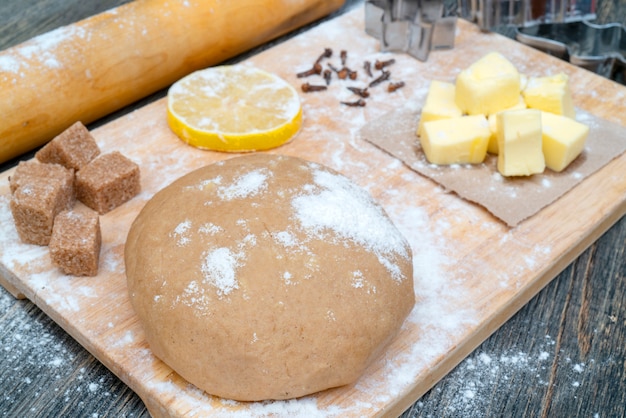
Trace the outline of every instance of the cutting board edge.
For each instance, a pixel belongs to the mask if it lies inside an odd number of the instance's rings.
[[[508,305],[497,311],[475,332],[455,347],[450,356],[443,358],[431,372],[431,380],[421,381],[409,388],[408,392],[375,416],[394,417],[402,413],[427,392],[440,380],[448,374],[491,335],[512,317],[582,253],[588,248],[621,218],[626,215],[626,195],[612,210],[607,212],[605,216],[552,264],[547,266],[537,278],[510,300]],[[176,411],[167,409],[161,402],[143,388],[139,382],[134,382],[132,378],[116,371],[115,362],[98,354],[98,349],[89,349],[89,344],[80,334],[79,329],[74,329],[56,313],[52,307],[48,306],[34,293],[18,279],[11,280],[12,274],[0,265],[0,284],[17,299],[28,299],[47,315],[82,346],[134,391],[142,400],[151,416],[155,418],[178,417]],[[8,176],[12,170],[2,173],[2,177]]]
[[[10,277],[14,277],[14,275],[5,269],[4,266],[0,265],[0,285],[11,294],[14,298],[19,300],[28,299],[24,292],[20,290],[19,286],[14,285],[10,279]],[[15,280],[13,281],[19,282],[19,280]]]
[[[552,264],[547,266],[541,274],[500,309],[484,321],[481,328],[457,345],[448,356],[443,358],[430,373],[433,378],[429,381],[424,381],[412,386],[406,394],[397,398],[396,402],[389,404],[388,408],[380,412],[376,417],[387,418],[394,418],[399,416],[433,387],[438,382],[447,375],[523,307],[579,256],[594,243],[620,219],[626,215],[626,195],[617,205],[615,210],[611,211],[604,217],[577,242]]]
[[[473,335],[469,336],[455,347],[450,356],[441,360],[431,371],[431,377],[426,381],[421,381],[409,388],[407,392],[386,408],[378,412],[375,416],[387,417],[398,416],[420,398],[440,380],[453,370],[464,359],[524,306],[573,261],[621,218],[626,215],[626,195],[590,228],[561,255],[549,265],[530,283],[511,299],[509,304],[494,312]],[[0,265],[0,284],[17,299],[28,299],[40,309],[137,394],[141,398],[152,417],[179,417],[177,411],[164,404],[130,376],[118,371],[114,359],[108,359],[94,347],[90,347],[89,341],[82,336],[79,330],[75,329],[42,300],[38,298],[35,292],[15,277],[11,280],[12,273]],[[0,174],[0,181],[6,180],[14,169],[10,169]]]
[[[626,215],[626,196],[616,205],[615,209],[609,212],[591,229],[584,235],[558,259],[550,265],[532,282],[519,292],[517,296],[511,299],[509,304],[494,313],[478,330],[456,346],[450,355],[442,359],[430,373],[432,378],[426,381],[421,381],[411,387],[404,395],[399,397],[385,409],[373,416],[387,418],[393,418],[400,415],[450,372],[506,322],[511,318],[546,286],[581,254],[595,242],[622,217]],[[153,418],[161,418],[180,417],[173,411],[166,411],[158,399],[153,399],[150,394],[142,393],[130,384],[129,385],[145,403],[148,410]]]

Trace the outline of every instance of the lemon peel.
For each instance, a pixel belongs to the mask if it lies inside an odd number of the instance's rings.
[[[167,122],[174,133],[184,141],[198,148],[229,152],[243,152],[265,150],[277,147],[290,141],[300,130],[302,123],[302,108],[298,94],[294,88],[279,76],[251,66],[241,65],[224,65],[197,71],[175,82],[168,91],[167,108]]]

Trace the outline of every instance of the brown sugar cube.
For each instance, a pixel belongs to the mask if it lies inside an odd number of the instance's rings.
[[[79,170],[93,159],[100,154],[100,150],[95,140],[91,134],[81,122],[76,122],[71,126],[53,139],[36,153],[35,156],[40,162],[60,164],[68,168]]]
[[[58,214],[55,220],[49,246],[52,263],[65,274],[79,276],[97,276],[101,242],[101,234],[98,214],[90,209],[83,208],[74,210],[65,210]]]
[[[64,196],[63,200],[67,202],[66,209],[70,209],[74,204],[75,200],[74,185],[74,170],[66,168],[63,165],[42,163],[32,160],[30,161],[23,161],[19,163],[14,173],[9,179],[11,193],[14,193],[17,188],[23,185],[30,183],[44,181],[56,181],[60,182]]]
[[[55,216],[66,208],[67,203],[64,199],[64,194],[61,184],[57,181],[41,181],[36,183],[29,183],[17,188],[11,199],[10,206],[16,228],[21,241],[25,243],[41,245],[48,245],[52,232]]]
[[[140,175],[139,166],[118,152],[114,151],[97,157],[76,174],[76,191],[77,199],[100,214],[104,214],[108,212],[129,200],[140,192]]]

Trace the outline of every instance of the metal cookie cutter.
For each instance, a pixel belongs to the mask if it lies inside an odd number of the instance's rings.
[[[595,18],[595,1],[585,0],[459,0],[458,10],[461,17],[474,22],[483,30],[503,29],[507,27],[528,26],[540,23],[568,22],[576,20]]]
[[[516,39],[521,42],[568,61],[573,64],[626,85],[626,26],[615,23],[600,25],[583,20],[564,23],[544,23],[532,26],[517,28]]]
[[[459,16],[475,23],[483,30],[495,30],[514,38],[520,42],[536,48],[623,84],[626,84],[626,26],[619,23],[597,24],[592,22],[596,17],[596,1],[583,0],[459,0]]]
[[[365,2],[365,30],[367,34],[381,40],[381,51],[403,51],[422,61],[426,61],[431,50],[442,49],[450,49],[454,47],[454,41],[457,17],[447,12],[444,7],[443,0],[371,0]]]

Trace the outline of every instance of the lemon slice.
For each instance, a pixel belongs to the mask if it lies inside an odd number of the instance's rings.
[[[264,150],[279,146],[291,140],[298,132],[302,123],[302,110],[298,94],[292,86],[278,76],[250,66],[238,65],[224,65],[197,71],[181,79],[172,85],[168,92],[167,120],[170,127],[176,135],[189,144],[199,148],[232,152]]]

